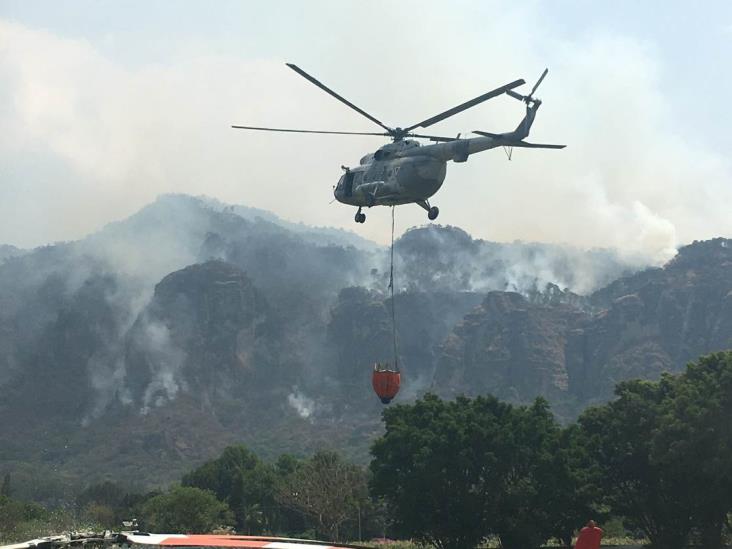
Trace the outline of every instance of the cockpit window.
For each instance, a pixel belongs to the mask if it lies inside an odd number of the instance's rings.
[[[343,185],[342,185],[344,196],[348,197],[352,196],[353,188],[354,172],[348,171],[343,177]]]

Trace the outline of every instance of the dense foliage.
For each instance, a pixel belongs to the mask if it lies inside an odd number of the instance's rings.
[[[732,352],[709,355],[688,366],[684,374],[677,376],[664,376],[659,382],[633,381],[622,383],[616,389],[617,399],[607,405],[586,411],[578,422],[589,440],[593,461],[599,472],[598,480],[604,495],[604,500],[613,510],[644,531],[655,547],[673,549],[685,546],[688,541],[697,541],[706,549],[715,549],[722,546],[722,534],[732,507],[732,367]]]
[[[684,375],[666,375],[659,381],[629,381],[618,385],[614,402],[586,410],[577,424],[560,429],[542,398],[530,406],[511,406],[492,397],[460,398],[448,403],[430,394],[413,404],[393,407],[384,412],[386,434],[373,445],[372,494],[385,497],[394,515],[396,532],[425,541],[440,549],[477,546],[485,537],[497,536],[506,549],[530,549],[553,537],[569,545],[573,531],[591,516],[621,516],[627,526],[642,532],[657,549],[678,549],[693,541],[708,549],[719,549],[732,504],[732,352],[711,355],[689,365]]]
[[[537,546],[553,535],[570,538],[579,516],[587,512],[581,498],[566,497],[567,488],[578,484],[571,469],[571,452],[562,450],[562,442],[572,439],[564,438],[545,401],[538,398],[532,406],[511,406],[492,397],[459,398],[451,402],[443,401],[432,394],[414,404],[397,406],[385,411],[386,434],[374,444],[372,492],[388,500],[394,514],[397,533],[419,539],[441,549],[473,547],[489,535],[498,536],[503,547],[510,549]]]
[[[148,530],[155,532],[204,533],[230,525],[233,520],[231,511],[226,503],[219,501],[212,492],[193,487],[176,486],[166,493],[155,496],[146,501],[142,508],[144,519],[144,524]]]
[[[369,534],[375,526],[373,505],[369,497],[366,474],[363,468],[345,461],[340,455],[332,452],[318,452],[306,461],[284,454],[274,463],[265,463],[242,445],[226,448],[219,458],[208,462],[183,477],[183,484],[213,491],[221,501],[226,502],[234,514],[234,524],[238,531],[249,534],[274,533],[312,535],[333,539],[361,537],[364,527]]]
[[[310,459],[296,467],[290,475],[284,475],[279,483],[277,498],[283,505],[299,513],[313,524],[317,532],[325,533],[328,539],[340,540],[341,526],[357,515],[360,519],[361,508],[368,509],[368,491],[365,473],[362,468],[344,461],[338,454],[331,452],[318,452]]]
[[[587,410],[575,424],[561,427],[541,397],[529,405],[513,405],[489,396],[444,400],[430,393],[411,404],[392,406],[384,410],[385,433],[373,443],[370,469],[352,464],[336,453],[320,451],[305,459],[282,454],[274,463],[265,461],[243,446],[233,446],[183,477],[182,484],[163,492],[141,494],[109,481],[89,486],[75,496],[74,505],[63,511],[50,511],[37,504],[15,498],[12,475],[5,474],[0,485],[0,540],[9,541],[50,533],[49,529],[86,527],[119,528],[121,520],[137,517],[141,527],[150,531],[205,532],[227,527],[242,533],[289,535],[346,540],[387,536],[412,538],[440,549],[474,548],[489,538],[497,539],[504,549],[534,549],[553,537],[569,547],[575,531],[592,517],[641,534],[656,549],[679,549],[690,544],[710,549],[720,549],[729,533],[732,495],[732,351],[702,357],[678,376],[665,375],[658,381],[629,381],[618,384],[614,401]]]
[[[277,513],[274,507],[275,479],[275,469],[262,461],[244,446],[234,446],[225,449],[220,457],[205,464],[183,477],[182,484],[212,491],[218,499],[226,503],[233,512],[237,530],[250,534],[259,534],[271,530],[277,522]]]

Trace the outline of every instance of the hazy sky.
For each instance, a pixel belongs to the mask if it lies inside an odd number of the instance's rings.
[[[292,221],[345,227],[382,242],[388,238],[388,208],[371,208],[364,226],[353,223],[354,209],[329,201],[342,164],[352,165],[384,142],[381,138],[249,133],[230,129],[231,123],[372,132],[377,128],[285,67],[285,61],[296,63],[390,126],[408,125],[521,76],[532,84],[546,65],[551,71],[537,95],[544,100],[530,140],[568,144],[564,151],[516,151],[510,163],[500,149],[476,155],[465,164],[449,164],[445,185],[431,201],[441,209],[439,222],[463,227],[475,236],[504,242],[518,239],[571,243],[582,247],[613,246],[662,260],[680,243],[715,236],[732,236],[732,176],[729,98],[732,94],[732,2],[702,2],[691,8],[688,2],[508,2],[191,1],[0,1],[0,242],[26,247],[83,236],[107,222],[127,216],[163,192],[183,192],[268,209]],[[446,135],[473,130],[508,131],[522,118],[522,105],[504,95],[429,129]],[[425,212],[415,204],[398,208],[399,229],[426,222]]]

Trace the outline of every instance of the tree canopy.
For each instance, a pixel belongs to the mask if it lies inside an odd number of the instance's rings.
[[[264,462],[244,446],[239,445],[226,448],[219,458],[207,462],[182,478],[182,484],[212,491],[218,499],[225,502],[234,513],[236,528],[248,534],[261,534],[271,530],[277,518],[274,499],[275,489],[275,470],[271,465]]]
[[[413,404],[396,406],[383,412],[387,433],[373,444],[372,493],[385,498],[390,506],[397,531],[442,549],[473,547],[489,535],[499,536],[504,548],[536,547],[551,535],[556,523],[561,521],[546,502],[554,499],[553,494],[557,487],[552,474],[562,468],[562,454],[558,452],[560,430],[544,400],[538,399],[532,406],[513,406],[491,397],[459,398],[448,403],[431,394]]]
[[[412,404],[397,405],[384,411],[385,434],[373,444],[371,492],[387,500],[397,534],[413,537],[441,549],[477,546],[486,536],[497,536],[505,549],[535,548],[552,536],[570,546],[573,532],[591,517],[621,516],[626,526],[644,532],[654,548],[679,549],[691,542],[709,549],[720,549],[732,504],[732,351],[700,358],[679,375],[666,374],[658,381],[631,380],[618,384],[614,401],[586,410],[575,424],[560,428],[544,400],[538,399],[530,406],[513,406],[491,397],[463,398],[446,402],[430,394]]]
[[[368,490],[365,472],[359,467],[343,460],[337,453],[322,451],[300,465],[290,474],[283,477],[279,485],[277,498],[284,505],[310,518],[315,524],[317,531],[334,540],[340,540],[340,528],[343,523],[358,516],[362,507],[366,507],[368,500]]]
[[[170,491],[150,498],[142,507],[145,528],[151,532],[162,533],[207,533],[217,528],[229,526],[233,523],[233,514],[226,503],[218,500],[213,492],[193,487],[175,486]]]
[[[708,355],[689,365],[683,374],[676,376],[666,375],[658,382],[635,380],[619,384],[616,389],[617,399],[603,406],[588,410],[580,417],[579,423],[591,445],[591,457],[601,473],[597,479],[612,510],[643,530],[656,548],[674,549],[682,547],[694,537],[707,549],[717,549],[722,546],[722,531],[732,504],[732,352]]]

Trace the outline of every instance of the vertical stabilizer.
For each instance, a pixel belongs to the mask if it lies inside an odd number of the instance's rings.
[[[527,105],[525,116],[517,127],[513,133],[518,139],[522,139],[528,136],[536,115],[536,112],[541,104],[540,100],[532,100],[532,105]]]
[[[489,137],[496,141],[498,145],[510,148],[515,146],[520,147],[532,148],[561,149],[566,145],[542,144],[536,144],[524,142],[523,139],[529,135],[532,126],[537,112],[542,103],[538,98],[532,96],[548,73],[548,69],[545,69],[537,81],[528,95],[522,95],[512,90],[507,90],[505,93],[514,98],[521,101],[526,104],[526,114],[514,131],[505,133],[498,134],[481,131],[474,131],[474,133],[485,137]]]
[[[525,96],[511,90],[505,92],[512,97],[526,103],[526,114],[524,118],[516,129],[514,135],[520,139],[528,136],[537,111],[541,104],[540,99],[534,99],[533,95],[536,91],[541,83],[548,73],[548,69],[545,69],[533,87],[529,94]]]

